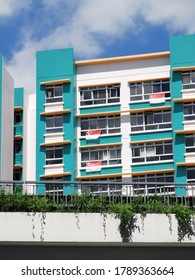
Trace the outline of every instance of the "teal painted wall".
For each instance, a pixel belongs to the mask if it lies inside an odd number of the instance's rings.
[[[14,107],[21,107],[19,106],[23,107],[24,105],[24,88],[15,88],[14,91]]]
[[[194,52],[195,46],[195,35],[193,34],[191,35],[179,36],[175,36],[170,38],[170,63],[172,68],[174,67],[193,66],[195,65],[195,50]]]
[[[174,98],[181,98],[182,96],[181,92],[182,88],[182,72],[173,72],[171,68],[180,67],[195,66],[195,35],[187,35],[183,36],[172,37],[170,40],[170,53],[171,75],[171,82],[172,104],[172,117],[173,133],[174,155],[175,182],[182,183],[186,183],[187,180],[186,175],[186,167],[181,167],[177,166],[177,162],[185,162],[185,156],[184,158],[185,148],[185,139],[184,135],[178,135],[174,132],[177,130],[183,130],[183,125],[182,123],[184,119],[183,116],[183,103],[174,103]],[[178,195],[185,194],[185,190],[181,190],[181,188],[178,188],[177,193]]]
[[[131,141],[143,141],[148,140],[157,139],[172,138],[172,131],[155,131],[157,132],[143,133],[135,134],[131,134],[131,138],[130,136]]]
[[[80,108],[80,114],[89,114],[96,113],[111,112],[120,111],[120,105],[109,105],[111,106],[94,107],[84,108]]]
[[[72,175],[68,178],[64,176],[64,180],[74,180],[75,176],[75,166],[76,166],[74,153],[75,145],[75,129],[76,125],[75,110],[75,76],[76,70],[74,61],[73,56],[73,49],[61,49],[57,50],[45,51],[37,52],[37,58],[36,71],[37,79],[36,83],[37,89],[36,93],[37,95],[37,101],[36,123],[37,127],[36,146],[36,179],[40,181],[40,175],[43,175],[45,171],[43,167],[45,164],[45,148],[40,146],[41,143],[44,143],[45,123],[45,118],[39,114],[45,111],[45,86],[40,86],[40,82],[48,81],[64,79],[69,79],[72,81],[69,83],[63,84],[63,95],[64,109],[70,109],[71,113],[63,115],[64,140],[70,140],[71,144],[63,146],[63,150],[64,168],[64,172],[71,172]],[[40,193],[44,192],[44,187],[40,187],[39,192]]]
[[[162,163],[158,162],[160,163],[147,164],[137,165],[132,166],[132,172],[137,172],[146,171],[151,170],[149,171],[156,170],[163,170],[172,169],[174,168],[174,164],[169,162],[165,163]]]
[[[120,135],[116,136],[116,135],[111,136],[109,135],[110,136],[100,137],[97,139],[92,140],[80,139],[80,146],[96,145],[101,144],[119,143],[121,142],[121,137]]]
[[[163,103],[155,104],[150,104],[149,101],[145,102],[135,103],[130,104],[130,110],[135,110],[140,109],[151,108],[151,109],[155,107],[155,108],[158,107],[159,107],[159,110],[161,110],[161,106],[163,111],[163,107],[168,106],[172,105],[171,104],[171,101],[167,100]]]
[[[82,175],[80,176],[87,176],[91,177],[89,176],[100,175],[115,174],[123,173],[122,172],[122,167],[110,167],[104,168],[104,167],[100,170],[102,171],[94,172],[86,172],[86,170],[81,170],[80,174]]]

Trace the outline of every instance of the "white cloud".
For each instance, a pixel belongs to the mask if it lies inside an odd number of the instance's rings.
[[[148,22],[152,24],[160,24],[164,25],[171,31],[183,31],[188,33],[192,33],[195,32],[195,19],[194,15],[195,5],[195,1],[187,0],[148,0],[150,1],[145,1],[142,6],[142,14],[146,22]]]
[[[133,33],[142,36],[141,32],[145,32],[145,26],[149,25],[162,25],[168,28],[171,32],[180,31],[188,33],[195,32],[195,19],[194,15],[195,5],[195,1],[187,0],[135,0],[119,0],[121,1],[108,0],[42,0],[42,6],[37,13],[37,17],[24,27],[21,31],[23,38],[23,47],[18,51],[13,53],[13,57],[7,64],[8,69],[13,76],[16,82],[16,86],[25,86],[29,92],[35,92],[35,54],[37,50],[73,47],[75,55],[83,58],[100,56],[105,47],[109,47],[110,42],[117,41]],[[20,0],[20,8],[25,7],[26,0]],[[19,1],[7,0],[5,2],[10,5]],[[11,11],[13,12],[16,8],[16,4],[14,4]],[[0,6],[4,1],[0,0]],[[6,10],[4,7],[4,15]]]
[[[24,9],[29,8],[31,3],[31,0],[0,0],[0,17],[11,16],[15,13],[20,12]]]

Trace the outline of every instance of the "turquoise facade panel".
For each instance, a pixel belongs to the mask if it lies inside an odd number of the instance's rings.
[[[45,111],[44,105],[46,101],[45,94],[45,86],[40,84],[43,82],[65,79],[71,80],[69,81],[71,82],[63,83],[63,109],[70,109],[71,113],[63,115],[63,124],[64,140],[70,140],[71,144],[63,145],[63,154],[64,172],[71,172],[71,175],[69,179],[73,181],[75,177],[75,166],[78,166],[75,162],[75,130],[76,126],[75,107],[75,91],[76,87],[75,83],[76,79],[75,80],[76,69],[73,57],[73,49],[61,49],[59,50],[43,51],[37,53],[37,63],[36,68],[37,82],[36,87],[37,85],[37,110],[36,115],[37,119],[36,122],[37,126],[36,147],[36,179],[40,181],[40,176],[44,174],[45,171],[44,168],[46,156],[45,155],[45,148],[40,146],[40,144],[45,142],[44,136],[45,132],[45,118],[39,114]]]
[[[95,107],[84,108],[80,108],[80,114],[89,114],[98,113],[111,112],[120,111],[120,105],[111,105],[107,106],[97,107],[93,106]]]
[[[14,91],[14,107],[23,107],[24,105],[24,88],[15,88]]]
[[[135,134],[131,134],[130,139],[130,141],[140,141],[153,140],[153,139],[157,140],[161,139],[172,138],[172,131],[153,131],[155,132],[143,133]]]
[[[155,162],[157,163],[147,164],[144,163],[141,165],[142,164],[138,165],[133,165],[132,168],[132,172],[137,172],[148,171],[165,170],[172,169],[174,168],[174,164],[169,162],[165,163],[167,162],[162,163],[160,162]]]
[[[170,53],[171,75],[172,102],[172,122],[174,134],[173,132],[174,161],[175,177],[175,182],[178,183],[186,184],[187,180],[186,173],[186,166],[177,166],[177,163],[185,162],[185,156],[184,158],[185,150],[185,136],[180,134],[176,134],[176,130],[184,130],[183,123],[184,120],[183,105],[182,103],[175,103],[174,99],[178,98],[182,98],[182,72],[175,72],[171,69],[181,67],[195,66],[195,54],[194,50],[195,46],[195,35],[188,35],[184,36],[171,37],[170,41]],[[176,189],[176,195],[185,195],[185,189],[178,186]]]
[[[41,82],[55,80],[65,79],[69,79],[71,75],[72,75],[74,71],[73,58],[73,50],[72,48],[69,48],[65,49],[60,49],[44,51],[37,52],[37,56],[36,71],[37,78],[41,80]]]
[[[195,66],[195,54],[194,50],[195,46],[195,36],[193,33],[192,35],[178,36],[174,36],[170,38],[170,63],[172,68],[175,67],[194,66]]]
[[[121,136],[119,135],[108,135],[110,136],[100,137],[97,139],[92,140],[80,139],[80,146],[96,145],[103,144],[120,143],[121,141]]]
[[[146,109],[151,108],[151,111],[153,107],[154,108],[159,107],[159,111],[164,109],[162,108],[166,106],[171,106],[171,101],[169,100],[165,100],[165,102],[157,104],[151,104],[147,101],[148,102],[143,102],[145,101],[138,103],[131,103],[130,106],[130,110]]]
[[[81,176],[87,176],[91,177],[89,176],[100,175],[116,174],[122,173],[122,168],[121,166],[119,167],[114,167],[102,168],[101,171],[93,172],[86,172],[86,170],[81,170]]]

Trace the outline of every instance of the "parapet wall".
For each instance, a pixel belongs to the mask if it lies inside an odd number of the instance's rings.
[[[87,213],[48,213],[4,212],[0,212],[0,242],[82,242],[122,242],[123,238],[119,230],[120,220],[113,214]],[[136,217],[135,229],[130,238],[130,242],[148,243],[152,242],[161,243],[165,242],[168,243],[178,242],[178,224],[175,215],[155,214],[147,214],[145,218],[138,214]],[[190,243],[195,242],[195,237],[193,236],[186,238],[182,242]]]

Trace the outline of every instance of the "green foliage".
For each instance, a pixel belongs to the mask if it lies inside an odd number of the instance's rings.
[[[122,242],[127,242],[132,241],[132,235],[136,228],[137,228],[136,224],[137,218],[136,218],[134,210],[133,205],[129,204],[117,204],[115,208],[116,217],[119,218],[120,222],[119,226],[119,230],[122,240]]]
[[[137,197],[128,203],[121,201],[121,203],[116,204],[108,202],[108,197],[104,196],[97,196],[93,197],[88,193],[71,197],[69,202],[65,204],[65,203],[62,199],[59,204],[55,203],[52,199],[44,196],[24,195],[19,185],[11,195],[7,194],[3,191],[0,192],[0,211],[4,212],[73,212],[78,213],[82,212],[93,213],[115,213],[115,216],[120,219],[119,230],[123,242],[128,242],[132,240],[132,235],[135,230],[140,228],[136,224],[137,221],[136,214],[141,214],[143,219],[147,213],[162,213],[167,214],[170,218],[170,214],[174,214],[178,222],[178,240],[180,242],[186,238],[190,238],[195,235],[195,223],[193,220],[194,211],[191,210],[189,206],[185,206],[181,204],[177,204],[167,205],[161,197],[155,196],[148,198],[146,202],[145,197]]]
[[[191,237],[191,236],[195,236],[194,225],[193,225],[194,223],[192,219],[192,216],[194,213],[189,207],[181,204],[174,204],[166,209],[167,213],[174,213],[178,222],[178,241],[180,241],[180,242],[185,239],[186,236],[189,240]]]

